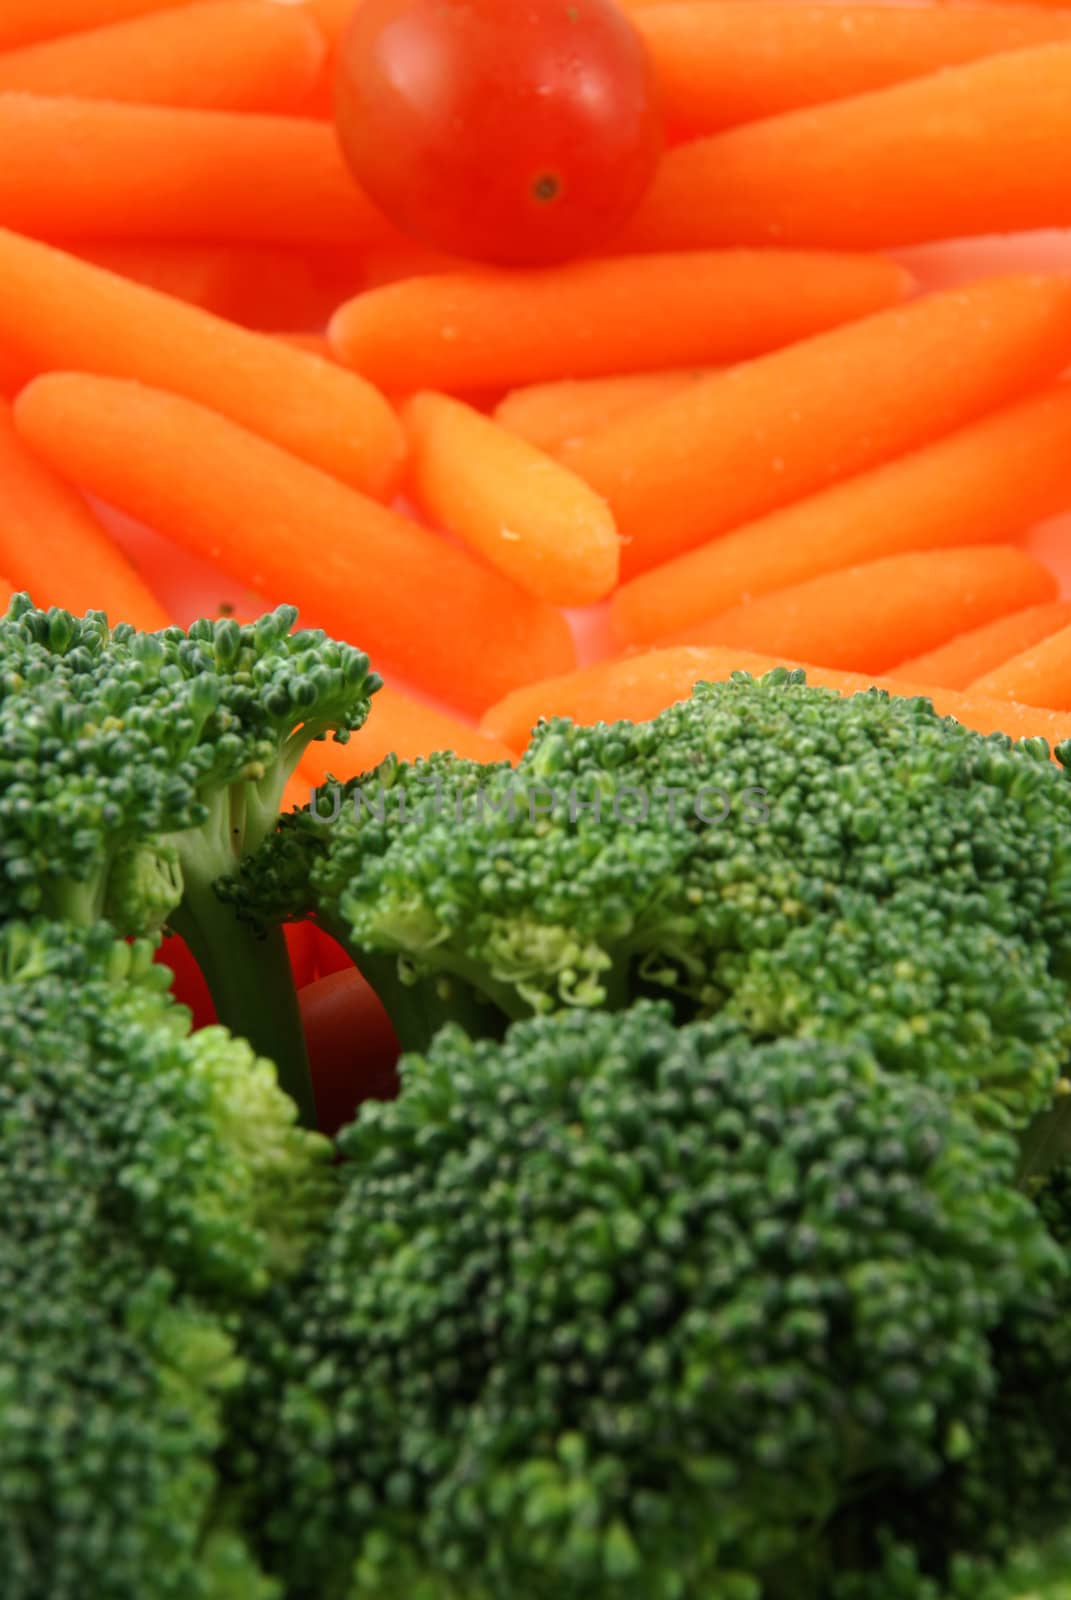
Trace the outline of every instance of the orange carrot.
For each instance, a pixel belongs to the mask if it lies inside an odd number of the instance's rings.
[[[63,247],[83,260],[247,327],[275,331],[305,326],[324,326],[340,299],[354,293],[364,275],[351,250],[337,249],[293,250],[280,246],[107,242],[65,242]],[[328,355],[325,339],[315,353]]]
[[[374,493],[390,490],[397,478],[405,442],[396,415],[383,397],[356,375],[271,339],[236,327],[202,311],[115,276],[43,244],[0,230],[0,345],[38,371],[66,367],[141,380],[205,404],[351,484]]]
[[[1020,608],[1054,599],[1060,588],[1052,571],[1016,546],[998,545],[907,553],[829,573],[728,610],[705,623],[698,623],[663,642],[730,646],[817,663],[847,671],[882,673],[899,663],[948,641],[951,637]]]
[[[725,680],[737,670],[759,676],[778,666],[805,667],[809,682],[849,695],[877,686],[897,696],[922,696],[931,700],[940,715],[949,716],[982,734],[1002,732],[1013,738],[1042,737],[1054,745],[1071,734],[1071,715],[975,695],[911,685],[897,680],[850,673],[733,649],[676,647],[628,657],[520,688],[487,711],[480,726],[487,735],[500,739],[518,754],[527,746],[531,730],[541,718],[566,716],[583,725],[621,720],[647,721],[670,705],[687,698],[696,682]]]
[[[979,677],[970,686],[970,691],[1000,699],[1010,699],[1029,705],[1045,705],[1064,711],[1071,710],[1071,626],[1067,626]]]
[[[512,752],[505,744],[486,735],[469,724],[434,708],[387,684],[376,694],[373,713],[364,727],[343,746],[329,741],[311,745],[301,765],[302,776],[311,784],[320,785],[329,774],[342,783],[371,770],[390,754],[408,762],[446,749],[467,759],[485,762],[512,760]]]
[[[149,631],[168,626],[170,617],[128,561],[97,522],[80,496],[38,460],[16,434],[10,407],[0,401],[0,566],[16,587],[29,591],[39,606],[60,605],[80,615],[91,608],[105,610],[112,622],[127,621]]]
[[[6,611],[13,592],[12,585],[5,579],[0,576],[0,616]]]
[[[573,664],[575,656],[568,624],[559,612],[530,598],[450,543],[187,399],[119,380],[74,374],[53,374],[33,381],[16,402],[16,424],[28,443],[65,477],[248,582],[270,602],[288,600],[301,607],[306,622],[361,643],[379,664],[469,712],[480,711],[509,688]]]
[[[609,500],[621,533],[630,541],[622,555],[627,578],[776,508],[933,440],[1055,377],[1071,357],[1071,278],[1026,275],[985,281],[876,315],[701,381],[685,392],[626,416],[561,456]]]
[[[14,396],[34,374],[17,355],[4,349],[0,342],[0,396]]]
[[[648,644],[744,602],[837,569],[907,552],[1000,540],[1071,507],[1071,385],[1060,385],[986,418],[927,447],[747,524],[632,580],[615,595],[612,610],[615,635],[624,643]]]
[[[333,46],[338,44],[360,0],[307,0],[308,7],[322,30]]]
[[[1067,181],[1067,152],[1071,144],[1071,44],[1055,44],[993,57],[837,103],[789,113],[676,147],[666,154],[650,190],[623,235],[619,248],[662,251],[727,245],[816,246],[861,249],[975,235],[1064,226],[1071,224],[1071,186]]]
[[[325,335],[313,333],[280,333],[275,336],[288,346],[320,357],[326,360],[334,360],[333,351]]]
[[[134,102],[152,105],[256,111],[292,111],[306,101],[326,58],[326,42],[314,22],[294,7],[264,4],[261,0],[218,0],[195,7],[158,13],[0,54],[0,90]]]
[[[102,101],[0,94],[0,216],[8,227],[50,238],[174,240],[220,242],[280,242],[291,245],[360,244],[391,236],[387,224],[349,175],[330,127],[297,117],[128,105]]]
[[[952,689],[965,689],[981,677],[1071,624],[1071,602],[1058,601],[1022,609],[977,629],[960,634],[938,649],[911,659],[890,671],[889,676]]]
[[[556,268],[506,272],[486,269],[404,281],[362,295],[338,310],[329,330],[340,356],[373,380],[399,393],[423,387],[453,390],[738,360],[902,300],[912,282],[899,266],[877,259],[822,255],[731,252],[579,261]]]
[[[706,1],[700,3],[667,5],[642,12],[635,18],[654,66],[663,110],[671,125],[693,134],[709,134],[734,125],[861,94],[994,54],[1071,39],[1071,15],[978,5],[900,9],[852,2],[802,6],[778,0]]]
[[[563,380],[513,389],[494,410],[497,421],[533,445],[552,454],[570,442],[577,441],[636,409],[689,388],[700,377],[709,375],[710,368],[668,370],[591,379]]]
[[[616,584],[619,566],[619,538],[608,508],[587,484],[542,452],[461,402],[429,391],[414,397],[404,412],[412,451],[410,481],[418,503],[434,523],[445,528],[526,591],[556,606],[582,606],[603,599]]]
[[[457,272],[466,273],[472,270],[471,263],[424,245],[398,234],[392,242],[370,248],[362,253],[363,276],[367,288],[377,288],[412,277],[438,276]]]
[[[190,4],[192,0],[4,0],[0,10],[0,49],[8,49],[41,40],[109,25],[128,19]]]

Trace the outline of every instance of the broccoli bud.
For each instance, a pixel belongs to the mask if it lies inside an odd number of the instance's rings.
[[[880,1483],[906,1488],[932,1481],[982,1430],[997,1376],[988,1337],[1010,1303],[1054,1279],[1059,1257],[1031,1202],[1013,1189],[1016,1147],[909,1077],[885,1073],[864,1048],[813,1041],[752,1042],[736,1024],[712,1020],[674,1029],[665,1006],[642,1002],[627,1013],[565,1013],[514,1024],[501,1044],[444,1028],[426,1056],[405,1059],[401,1100],[369,1107],[342,1138],[344,1192],[326,1244],[259,1344],[251,1388],[260,1417],[247,1465],[264,1497],[265,1543],[294,1600],[455,1600],[455,1596],[664,1600],[766,1593],[759,1584],[798,1568],[838,1507]]]
[[[243,1379],[237,1328],[263,1294],[298,1270],[335,1193],[326,1141],[296,1128],[294,1104],[277,1088],[275,1069],[219,1027],[190,1035],[188,1012],[173,1003],[149,945],[118,943],[106,925],[79,932],[43,923],[14,923],[0,931],[0,1494],[0,1574],[4,1600],[257,1600],[278,1600],[277,1586],[261,1576],[239,1533],[215,1463],[225,1432],[225,1405]]]

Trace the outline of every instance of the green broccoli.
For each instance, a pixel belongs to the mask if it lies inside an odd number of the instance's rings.
[[[296,610],[285,606],[245,627],[227,619],[144,635],[126,624],[110,628],[103,614],[37,610],[25,595],[14,597],[0,633],[0,919],[40,914],[86,926],[105,916],[124,935],[149,935],[166,923],[185,937],[207,978],[221,1020],[275,1060],[308,1120],[312,1113],[307,1065],[282,933],[257,938],[218,899],[212,887],[272,832],[285,788],[309,742],[334,732],[341,741],[363,723],[378,683],[364,654],[314,631],[292,633]]]
[[[929,702],[871,692],[847,698],[805,683],[802,673],[782,671],[703,686],[649,723],[579,727],[560,720],[541,725],[515,771],[444,757],[400,769],[396,762],[322,799],[323,817],[296,812],[247,865],[229,892],[244,916],[269,922],[312,913],[342,938],[415,1048],[428,1042],[407,1002],[414,987],[438,997],[433,1024],[454,1013],[471,1031],[558,1006],[619,1008],[644,995],[669,994],[681,1020],[721,1012],[741,1018],[757,1034],[842,1040],[865,1034],[882,1064],[946,1086],[986,1118],[1020,1130],[1053,1102],[1071,1043],[1071,788],[1043,742],[984,738],[935,713]]]
[[[190,1036],[188,1013],[172,1001],[148,943],[116,943],[107,925],[84,930],[17,920],[0,931],[0,1491],[0,1586],[5,1600],[276,1600],[279,1587],[260,1573],[231,1511],[214,1462],[223,1438],[225,1402],[242,1381],[238,1322],[271,1286],[292,1278],[334,1200],[328,1142],[295,1126],[295,1106],[277,1087],[275,1069],[218,1026]]]
[[[1023,1552],[1044,1552],[1055,1534],[1057,1549],[1071,1554],[1071,1462],[1067,1450],[1068,1420],[1071,1416],[1071,1167],[1065,1166],[1052,1175],[1036,1196],[1037,1211],[1059,1253],[1063,1270],[1047,1285],[1038,1284],[1009,1304],[990,1339],[997,1384],[985,1426],[977,1434],[974,1449],[915,1494],[876,1495],[859,1510],[850,1508],[832,1545],[835,1566],[867,1565],[864,1550],[876,1540],[886,1553],[871,1575],[842,1580],[837,1600],[916,1600],[907,1580],[912,1571],[938,1576],[919,1580],[919,1600],[943,1600],[942,1582],[951,1587],[957,1600],[1005,1593],[996,1577],[1011,1562],[1013,1571],[1029,1571]],[[1065,1583],[1071,1582],[1071,1559],[1063,1569]],[[845,1535],[855,1548],[851,1558],[846,1554]]]
[[[887,1544],[879,1567],[867,1575],[854,1574],[832,1579],[814,1600],[1071,1600],[1071,1524],[1051,1538],[1014,1550],[1003,1563],[962,1554],[953,1559],[952,1569],[942,1581],[921,1571],[916,1552],[907,1544]]]
[[[625,1014],[566,1012],[515,1023],[501,1043],[442,1029],[427,1056],[406,1058],[399,1102],[369,1106],[342,1139],[344,1196],[301,1286],[280,1297],[252,1338],[235,1471],[248,1480],[268,1566],[284,1575],[290,1600],[735,1600],[803,1595],[796,1579],[838,1508],[880,1485],[921,1486],[968,1452],[984,1427],[997,1378],[989,1336],[1011,1303],[1048,1289],[1061,1260],[1033,1204],[1013,1187],[1017,1147],[906,1074],[885,1073],[863,1047],[805,1040],[754,1041],[724,1018],[674,1027],[666,1003],[640,1002]]]

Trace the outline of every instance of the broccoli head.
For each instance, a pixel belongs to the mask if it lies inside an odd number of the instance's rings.
[[[482,1027],[471,996],[484,996],[483,1023],[566,1006],[619,1008],[644,995],[668,994],[681,1020],[725,1011],[759,1034],[842,1040],[864,1034],[883,1066],[921,1074],[999,1124],[1022,1129],[1054,1099],[1071,1042],[1071,785],[1043,742],[985,738],[935,713],[929,702],[872,691],[846,699],[782,668],[757,682],[743,675],[705,685],[648,723],[580,727],[559,719],[541,725],[516,769],[451,759],[377,772],[322,801],[323,816],[296,816],[250,864],[240,891],[246,915],[284,916],[313,911],[338,933],[396,1016],[396,982],[435,984],[469,1029]]]
[[[167,923],[186,938],[206,975],[220,1019],[276,1059],[307,1115],[312,1111],[306,1063],[281,933],[256,940],[219,901],[212,886],[270,834],[276,822],[284,789],[309,743],[332,732],[342,741],[363,723],[378,683],[364,654],[314,631],[292,632],[296,610],[285,606],[251,624],[207,620],[146,635],[123,623],[111,629],[101,612],[78,619],[61,610],[36,610],[26,596],[16,596],[0,628],[0,919],[38,913],[86,927],[105,916],[122,935],[148,935]]]
[[[1055,1277],[1059,1257],[1032,1203],[1013,1188],[1017,1148],[908,1076],[885,1073],[863,1047],[805,1040],[753,1042],[738,1025],[719,1019],[674,1027],[665,1003],[642,1002],[624,1014],[565,1012],[515,1023],[500,1043],[443,1028],[426,1057],[406,1057],[400,1101],[368,1107],[342,1138],[344,1191],[328,1235],[304,1279],[253,1341],[244,1470],[263,1499],[258,1525],[292,1600],[686,1600],[796,1594],[790,1575],[841,1504],[878,1483],[922,1485],[972,1448],[996,1383],[989,1336],[1009,1304]]]
[[[4,1600],[270,1600],[278,1588],[261,1575],[231,1516],[214,1461],[223,1436],[225,1402],[241,1381],[238,1322],[270,1287],[293,1276],[331,1204],[334,1190],[327,1142],[301,1130],[269,1064],[217,1026],[191,1036],[187,1011],[172,1002],[149,945],[117,943],[107,925],[80,932],[39,922],[13,922],[0,931],[0,1567]]]

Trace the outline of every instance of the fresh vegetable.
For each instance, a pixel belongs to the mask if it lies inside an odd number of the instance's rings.
[[[0,399],[0,566],[10,577],[6,593],[0,595],[0,615],[7,607],[13,582],[21,589],[32,589],[42,606],[59,605],[78,613],[93,608],[106,610],[114,619],[148,631],[167,626],[171,618],[78,495],[67,483],[55,475],[18,439],[10,408]]]
[[[818,105],[858,95],[983,57],[1071,39],[1071,16],[1059,12],[978,4],[902,7],[841,0],[806,6],[780,0],[750,0],[745,10],[732,0],[678,2],[639,10],[635,20],[651,56],[664,115],[673,127],[695,137],[806,106]]]
[[[267,337],[240,329],[208,313],[94,267],[63,252],[0,229],[0,338],[36,372],[59,368],[136,379],[207,406],[358,489],[374,494],[389,493],[398,480],[405,443],[396,417],[383,397],[359,376]]]
[[[555,461],[477,411],[447,396],[426,392],[413,397],[403,413],[411,448],[409,480],[417,501],[429,518],[530,594],[558,606],[582,606],[605,598],[617,584],[620,537],[605,502],[584,482]]]
[[[1015,700],[1027,704],[1043,704],[1064,710],[1071,710],[1071,626],[1066,626],[979,677],[971,687],[973,692]]]
[[[669,152],[622,240],[625,248],[657,251],[762,244],[843,249],[881,248],[933,240],[1067,226],[1071,221],[1071,200],[1065,180],[1065,153],[1071,138],[1071,43],[1057,43],[998,55],[844,101],[793,112],[682,145]]]
[[[328,1143],[294,1126],[294,1107],[277,1086],[273,1067],[219,1027],[190,1035],[188,1013],[171,1001],[148,946],[116,943],[107,927],[74,931],[20,920],[0,929],[0,1248],[0,1409],[0,1567],[6,1600],[169,1600],[195,1595],[210,1600],[281,1600],[279,1588],[262,1576],[235,1519],[217,1464],[227,1400],[242,1381],[237,1322],[272,1285],[292,1278],[333,1196]]]
[[[786,506],[637,577],[619,589],[611,604],[615,634],[622,643],[648,644],[736,605],[846,567],[915,551],[1000,540],[1071,507],[1071,387],[1062,385],[1029,397],[907,455]],[[920,671],[902,673],[913,683],[942,684],[920,664]],[[949,632],[956,621],[954,610],[949,610]],[[946,687],[965,687],[970,677]]]
[[[845,672],[728,647],[679,646],[653,650],[606,661],[514,691],[486,713],[481,723],[481,731],[519,753],[525,749],[534,726],[543,718],[568,717],[584,724],[632,719],[643,722],[688,696],[698,681],[725,679],[738,670],[758,677],[785,666],[805,670],[809,683],[851,696],[875,687],[893,696],[929,699],[940,714],[982,734],[1006,734],[1014,739],[1042,739],[1054,746],[1071,736],[1071,716],[1000,699],[918,685],[895,678]]]
[[[9,49],[43,39],[57,37],[188,4],[191,0],[46,0],[5,0],[0,26],[0,48]]]
[[[445,750],[478,762],[512,761],[513,753],[505,744],[387,684],[376,695],[375,715],[343,746],[312,745],[300,769],[311,784],[320,785],[328,773],[343,782],[376,768],[389,754],[407,762]],[[301,803],[308,804],[308,796],[303,796]]]
[[[645,1004],[621,1016],[560,1015],[517,1024],[500,1045],[445,1029],[426,1056],[406,1059],[400,1100],[370,1107],[341,1138],[343,1197],[307,1275],[252,1335],[245,1461],[264,1554],[295,1600],[359,1600],[402,1595],[638,1600],[705,1594],[771,1600],[827,1600],[844,1516],[863,1555],[874,1509],[966,1453],[997,1407],[993,1335],[1018,1302],[1055,1303],[1061,1253],[1031,1201],[1013,1191],[1013,1143],[979,1131],[915,1079],[884,1074],[863,1048],[802,1040],[757,1043],[719,1021],[674,1028],[667,1009]]]
[[[582,438],[641,406],[681,392],[712,369],[706,368],[687,368],[634,373],[604,378],[561,380],[515,388],[495,407],[495,419],[537,447],[555,455],[570,440]]]
[[[287,333],[294,327],[323,325],[342,296],[353,292],[361,276],[352,252],[343,249],[306,250],[267,245],[212,246],[208,244],[100,242],[77,241],[68,251],[91,264],[248,328]],[[301,335],[315,355],[330,356],[323,336]]]
[[[943,643],[957,633],[1025,606],[1056,599],[1058,582],[1047,566],[1014,546],[998,545],[906,553],[825,574],[734,607],[706,621],[681,630],[674,642],[731,646],[850,671],[880,674],[905,659]]]
[[[512,263],[547,262],[603,245],[634,210],[652,177],[661,148],[661,122],[645,47],[622,9],[611,0],[500,0],[491,5],[444,5],[435,0],[361,0],[339,44],[335,88],[335,117],[342,149],[361,186],[399,228],[421,241],[463,256]]]
[[[693,363],[719,363],[756,355],[903,300],[912,282],[901,267],[875,258],[772,252],[715,252],[647,257],[613,257],[529,272],[459,271],[411,277],[361,295],[339,308],[331,323],[331,338],[341,358],[391,392],[436,387],[450,391],[531,383],[545,378],[596,376]]]
[[[1023,275],[980,283],[877,314],[700,381],[683,393],[631,414],[563,453],[562,459],[608,499],[627,546],[623,553],[623,574],[630,577],[745,522],[934,440],[1055,378],[1071,357],[1071,279]]]
[[[71,98],[46,98],[14,93],[0,95],[0,214],[6,227],[49,238],[350,246],[388,242],[393,235],[386,221],[351,179],[330,128],[309,118],[135,105]]]
[[[345,968],[310,984],[300,990],[299,999],[312,1070],[317,1112],[317,1126],[325,1133],[334,1134],[353,1120],[359,1106],[370,1099],[391,1099],[398,1093],[398,1041],[386,1011],[372,988],[347,959]]]
[[[382,662],[428,692],[447,696],[454,705],[478,713],[503,693],[539,674],[569,669],[576,658],[568,625],[559,611],[537,601],[448,542],[209,410],[172,394],[115,379],[61,373],[39,378],[21,393],[15,408],[18,431],[62,475],[212,560],[270,597],[292,595],[312,620],[343,637],[360,636]]]
[[[386,1004],[404,1047],[421,1047],[444,1019],[456,1018],[473,1033],[494,1033],[502,1021],[561,1006],[620,1008],[644,993],[669,992],[683,1017],[715,1011],[741,1018],[762,1035],[865,1036],[885,1068],[955,1086],[962,1099],[1009,1126],[1023,1127],[1056,1096],[1071,1037],[1071,991],[1066,982],[1071,785],[1044,745],[985,739],[936,714],[927,703],[870,693],[845,698],[782,672],[703,686],[647,724],[543,722],[518,764],[486,767],[449,756],[383,768],[288,818],[221,892],[255,926],[312,915],[345,945]],[[874,984],[877,969],[896,974],[895,982]]]
[[[325,43],[317,27],[300,11],[279,6],[269,10],[258,0],[215,0],[195,7],[162,11],[0,54],[0,90],[172,106],[248,111],[283,112],[300,109],[314,87],[325,59]]]
[[[18,596],[0,625],[0,836],[0,921],[41,913],[82,927],[108,917],[119,934],[150,935],[166,925],[183,936],[207,978],[218,1016],[273,1059],[307,1118],[312,1117],[308,1070],[285,944],[279,931],[261,941],[240,925],[213,890],[275,827],[285,785],[312,740],[334,733],[342,739],[363,722],[378,683],[363,653],[311,631],[291,633],[297,612],[285,607],[243,628],[231,619],[146,635],[91,612],[82,620],[64,612],[35,610],[27,596]]]
[[[982,676],[1071,624],[1071,601],[1057,601],[1023,609],[982,627],[957,635],[945,645],[927,654],[919,656],[890,671],[889,677],[954,689],[966,689]]]

